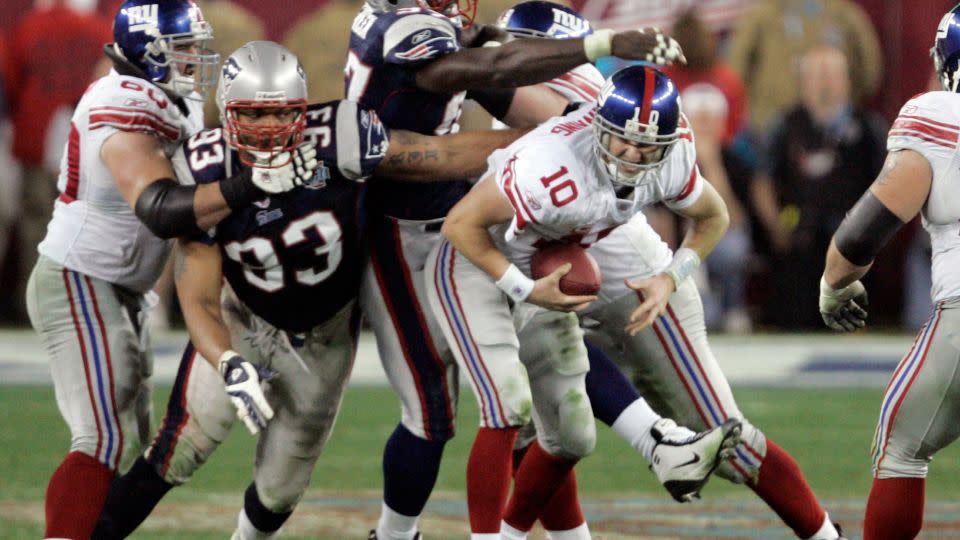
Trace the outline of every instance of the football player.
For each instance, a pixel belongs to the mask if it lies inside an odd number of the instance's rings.
[[[678,44],[653,29],[615,33],[606,29],[581,38],[560,41],[522,40],[492,47],[483,47],[496,33],[489,27],[469,26],[476,5],[462,8],[456,0],[368,0],[353,22],[345,71],[345,97],[376,111],[387,126],[436,135],[456,133],[465,90],[495,116],[512,125],[533,125],[563,112],[568,102],[551,89],[537,86],[518,88],[552,79],[598,57],[612,54],[627,58],[666,62],[683,59]],[[426,255],[439,239],[439,229],[446,212],[470,187],[464,182],[449,182],[412,189],[400,183],[385,182],[372,186],[370,227],[373,247],[361,292],[363,310],[374,329],[385,371],[402,401],[401,420],[385,446],[384,457],[384,503],[377,529],[370,536],[382,540],[410,540],[418,534],[416,524],[436,480],[444,445],[453,435],[458,382],[455,364],[425,301],[423,268]],[[481,484],[468,492],[473,526],[492,531],[499,529],[499,511],[481,501],[492,501]]]
[[[241,173],[256,162],[282,163],[305,136],[315,144],[323,164],[301,190],[268,196],[236,211],[208,232],[181,241],[176,267],[177,288],[190,336],[160,431],[127,474],[114,483],[94,538],[124,538],[136,528],[169,489],[186,481],[220,444],[238,417],[259,438],[254,482],[248,487],[234,539],[272,538],[300,500],[319,452],[330,434],[353,361],[359,321],[357,296],[365,251],[362,232],[364,180],[372,174],[412,181],[430,181],[437,176],[469,179],[483,172],[484,155],[516,138],[519,132],[477,132],[440,138],[399,131],[388,133],[375,114],[347,100],[306,106],[307,83],[296,55],[275,43],[260,41],[246,44],[224,62],[217,98],[224,128],[201,131],[182,145],[173,158],[178,178],[186,184],[205,185],[222,177]]]
[[[960,184],[956,164],[956,151],[960,136],[960,64],[960,5],[942,16],[931,53],[943,90],[919,94],[904,104],[888,135],[886,163],[875,181],[852,208],[835,233],[826,255],[825,269],[820,286],[819,307],[826,325],[837,331],[854,331],[866,325],[867,292],[859,280],[867,273],[879,251],[902,225],[920,214],[933,247],[931,296],[935,306],[933,313],[894,372],[885,391],[872,448],[873,485],[867,503],[864,530],[864,540],[905,540],[917,537],[922,529],[926,475],[933,455],[960,437],[955,397],[958,386],[955,375],[960,359],[956,335],[960,322],[960,238],[957,233],[957,223],[960,218]]]
[[[465,354],[459,359],[470,371],[486,425],[507,432],[530,408],[531,393],[516,390],[529,372],[539,443],[525,456],[501,531],[505,538],[522,538],[537,517],[530,499],[540,488],[521,485],[524,470],[535,467],[542,478],[558,478],[574,462],[570,431],[564,424],[583,420],[564,398],[581,396],[587,356],[556,338],[544,344],[542,334],[566,314],[560,311],[584,310],[600,343],[614,344],[604,351],[640,369],[649,384],[639,390],[660,412],[713,434],[732,419],[742,423],[743,438],[730,462],[719,465],[719,475],[751,486],[802,538],[837,539],[840,535],[816,500],[793,459],[742,417],[707,343],[701,304],[689,275],[723,235],[728,221],[724,203],[696,168],[693,141],[680,112],[677,88],[666,76],[650,67],[634,66],[615,73],[601,91],[597,105],[548,122],[490,158],[489,173],[449,214],[443,233],[450,239],[437,249],[428,268],[435,273],[431,297],[433,309],[447,317],[446,336]],[[577,242],[590,248],[605,278],[598,298],[566,296],[557,289],[557,273],[535,281],[528,277],[530,256],[543,241]],[[645,222],[638,210],[659,201],[694,222],[682,246],[674,255]],[[634,409],[628,438],[648,460],[657,450],[653,434],[669,426],[642,399],[626,407]],[[552,352],[554,373],[567,375],[572,393],[555,396],[552,409],[536,394],[551,391],[536,380],[551,372],[537,361],[536,347]],[[515,303],[512,316],[505,299]],[[545,320],[523,314],[532,310]],[[556,311],[538,311],[531,304]],[[516,323],[520,333],[510,333]]]
[[[49,481],[46,496],[46,538],[89,538],[110,484],[123,459],[125,449],[141,443],[150,421],[148,376],[151,370],[148,332],[143,323],[152,288],[166,260],[170,244],[144,228],[134,211],[140,182],[173,176],[168,158],[180,142],[202,128],[202,111],[197,100],[213,81],[209,76],[218,59],[203,46],[213,35],[197,6],[187,0],[125,1],[114,19],[114,42],[104,47],[115,68],[90,86],[75,109],[57,183],[60,193],[27,288],[27,305],[31,322],[48,351],[58,407],[71,432],[70,450]]]

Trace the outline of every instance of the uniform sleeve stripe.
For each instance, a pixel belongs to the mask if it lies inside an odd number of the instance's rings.
[[[958,131],[929,125],[921,121],[899,117],[893,124],[891,131],[914,131],[922,133],[928,136],[956,143],[960,137]]]
[[[516,174],[514,164],[517,157],[511,157],[501,174],[505,177],[502,190],[504,192],[513,208],[517,219],[517,231],[522,230],[528,221],[536,222],[529,210],[525,205],[515,183]]]
[[[179,130],[165,123],[159,122],[147,115],[137,114],[97,113],[90,115],[89,123],[89,129],[93,130],[102,127],[113,127],[127,131],[151,131],[156,132],[173,141],[177,140],[180,134]]]
[[[553,79],[550,83],[569,89],[587,101],[591,101],[596,99],[599,93],[599,88],[591,82],[585,79],[572,72],[570,72]]]
[[[915,131],[899,130],[892,130],[889,135],[890,138],[894,137],[915,138],[920,140],[952,149],[956,147],[956,141],[952,142],[944,141]]]
[[[902,119],[917,120],[954,131],[960,131],[960,126],[941,122],[925,117],[913,115],[899,115],[897,120]]]
[[[172,127],[173,125],[162,117],[152,110],[148,109],[132,107],[110,106],[102,106],[98,107],[92,107],[89,113],[94,114],[104,112],[109,112],[132,114],[146,115],[151,117],[158,122],[163,123]]]
[[[339,103],[336,113],[336,139],[337,164],[341,174],[351,180],[357,180],[363,175],[361,160],[361,143],[357,115],[357,105],[353,102],[344,100]]]
[[[698,175],[698,170],[695,164],[687,182],[683,189],[678,196],[673,199],[675,201],[680,201],[686,198],[693,192],[696,185],[699,174]]]

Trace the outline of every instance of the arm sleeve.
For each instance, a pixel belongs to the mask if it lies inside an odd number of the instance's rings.
[[[662,192],[665,204],[672,209],[677,210],[689,207],[699,198],[703,191],[705,181],[696,163],[696,155],[693,140],[682,139],[676,143],[678,147],[673,150],[678,154],[670,157],[671,163],[663,169],[660,179]]]
[[[336,165],[340,173],[350,180],[361,181],[370,177],[385,155],[389,146],[388,131],[374,111],[363,108],[351,101],[340,101],[336,114]]]
[[[177,182],[182,185],[187,186],[194,186],[198,184],[210,182],[205,178],[199,178],[189,163],[187,146],[192,138],[180,145],[171,157],[171,161]],[[201,242],[208,245],[213,245],[215,242],[215,227],[207,231],[202,231],[196,230],[183,237],[193,241]],[[219,175],[221,180],[225,173],[224,169],[219,168],[219,171],[209,171],[215,175]],[[198,137],[205,132],[201,132],[193,137]]]
[[[572,103],[590,103],[595,102],[605,81],[601,73],[591,64],[584,64],[556,78],[544,83]]]
[[[950,116],[945,115],[943,111],[952,110],[939,100],[943,93],[932,92],[915,96],[904,105],[892,125],[887,138],[887,151],[910,149],[920,153],[933,165],[952,156],[955,152],[960,138],[960,125]]]
[[[443,55],[455,52],[460,49],[458,31],[449,20],[440,15],[423,12],[402,16],[394,20],[383,34],[383,58],[385,63],[411,65],[419,65]]]
[[[181,136],[181,129],[173,117],[173,111],[176,106],[168,97],[145,81],[122,77],[108,87],[97,90],[102,92],[97,106],[91,107],[89,111],[89,133],[99,135],[99,140],[105,140],[111,135],[117,132],[137,132],[153,134],[165,141],[178,141]]]

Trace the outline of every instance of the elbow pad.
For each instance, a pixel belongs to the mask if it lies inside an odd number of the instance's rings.
[[[153,182],[142,191],[136,202],[134,210],[138,218],[157,236],[164,239],[169,239],[194,234],[199,232],[194,212],[194,196],[197,186],[184,186],[169,178],[163,178]]]
[[[865,266],[870,264],[881,249],[904,223],[868,190],[859,200],[847,214],[834,235],[834,240],[838,250],[844,257],[852,263],[859,266]]]
[[[475,101],[479,104],[489,113],[497,119],[502,121],[509,111],[516,92],[516,88],[505,88],[503,89],[494,89],[472,90],[468,92],[466,97]]]

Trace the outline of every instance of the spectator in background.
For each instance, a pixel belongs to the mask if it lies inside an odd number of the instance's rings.
[[[310,86],[309,102],[318,102],[344,98],[344,61],[347,57],[347,52],[350,39],[351,26],[361,2],[332,1],[323,5],[313,12],[304,16],[298,24],[291,28],[283,40],[283,44],[300,57],[308,80],[319,82]],[[312,51],[322,51],[324,54],[313,54]]]
[[[771,131],[764,170],[768,196],[775,196],[775,201],[768,201],[765,206],[775,208],[762,218],[771,238],[780,238],[779,247],[786,255],[775,258],[772,276],[773,288],[769,313],[774,323],[793,329],[798,327],[817,328],[822,326],[817,307],[818,282],[823,269],[820,260],[841,220],[880,171],[885,155],[886,127],[878,116],[859,109],[852,102],[848,60],[840,49],[822,45],[812,49],[801,57],[799,75],[800,104],[786,112]]]
[[[37,244],[44,237],[56,194],[57,169],[50,169],[45,163],[48,155],[59,155],[63,147],[46,149],[47,140],[64,140],[49,133],[51,120],[74,107],[91,81],[108,67],[102,52],[103,45],[112,40],[111,21],[92,12],[97,3],[93,0],[37,0],[32,10],[23,16],[12,32],[10,42],[10,61],[9,102],[14,127],[13,154],[23,167],[22,214],[19,230],[18,282],[16,298],[23,299],[27,278],[37,259]],[[21,299],[19,316],[25,321],[25,312]]]
[[[726,108],[725,114],[726,122],[721,136],[723,145],[729,145],[744,126],[746,121],[747,105],[746,89],[739,77],[730,66],[718,58],[716,38],[704,24],[693,9],[681,14],[674,25],[671,34],[680,44],[687,60],[686,65],[679,65],[666,66],[663,70],[678,86],[682,91],[692,85],[709,85],[721,92]]]
[[[5,36],[0,35],[0,194],[0,259],[0,277],[4,273],[10,241],[14,226],[19,215],[21,186],[19,166],[12,157],[12,127],[6,89],[10,74],[9,57]],[[11,290],[4,290],[4,296],[11,294]]]
[[[753,327],[747,309],[746,284],[752,250],[748,210],[744,201],[748,200],[751,182],[755,176],[752,167],[724,141],[728,125],[729,108],[726,96],[715,86],[704,83],[696,83],[683,90],[681,94],[684,111],[693,131],[698,165],[704,177],[710,182],[725,201],[730,218],[730,226],[718,245],[705,261],[710,286],[703,298],[707,328],[736,333],[746,333]]]
[[[795,76],[797,63],[803,52],[817,45],[828,45],[843,51],[849,60],[854,102],[859,103],[876,92],[881,79],[882,61],[881,49],[876,32],[863,9],[851,0],[764,0],[757,3],[742,19],[732,37],[730,48],[730,63],[746,85],[750,106],[750,125],[758,132],[766,132],[772,119],[781,112],[795,105],[801,99]]]

